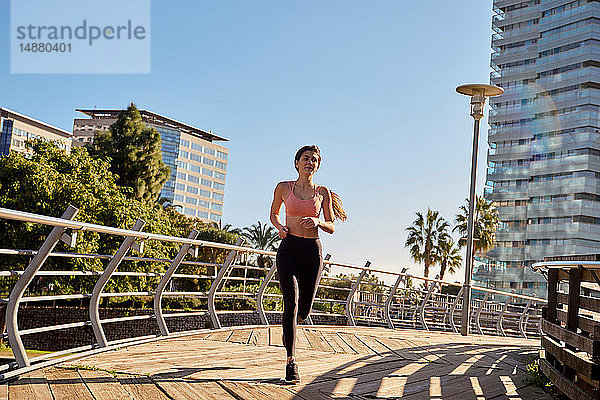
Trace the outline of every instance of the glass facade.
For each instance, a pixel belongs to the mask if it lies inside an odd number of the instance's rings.
[[[171,174],[160,193],[161,198],[173,204],[179,211],[188,216],[201,218],[213,222],[220,222],[222,214],[224,190],[224,182],[226,177],[227,149],[213,142],[212,140],[227,140],[214,135],[210,132],[205,132],[159,115],[146,110],[140,110],[142,117],[147,124],[157,130],[161,136],[163,161],[170,169]],[[104,130],[110,125],[109,120],[116,120],[119,110],[95,110],[78,110],[92,117],[92,119],[75,120],[74,132],[84,131],[76,127],[94,125],[91,121],[97,118],[97,126],[102,125]],[[205,199],[212,199],[215,205]]]
[[[9,119],[2,118],[1,120],[0,118],[1,126],[0,149],[0,156],[4,156],[10,154],[10,148],[12,141],[13,121]]]
[[[586,0],[563,2],[544,0],[514,1],[494,0],[491,83],[503,87],[504,94],[491,99],[488,161],[486,197],[496,203],[501,223],[496,236],[495,248],[487,254],[487,261],[475,270],[474,280],[481,284],[514,289],[525,294],[546,295],[545,278],[530,269],[531,264],[550,256],[593,254],[600,253],[600,198],[600,23],[600,3]]]

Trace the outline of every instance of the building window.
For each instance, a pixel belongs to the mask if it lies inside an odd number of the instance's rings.
[[[212,194],[212,198],[215,200],[223,202],[221,201],[223,201],[223,196],[224,198],[223,194],[218,193],[214,192]]]
[[[204,175],[211,176],[212,178],[213,174],[213,171],[207,168],[203,168],[202,170],[202,174]]]
[[[187,176],[187,174],[185,173],[179,172],[178,171],[176,175],[178,179],[180,179],[185,180]]]
[[[214,210],[218,211],[222,211],[222,205],[217,203],[211,203],[211,209]]]
[[[195,194],[198,194],[198,189],[197,187],[189,186],[188,184],[187,188],[187,192]]]
[[[186,199],[186,203],[194,205],[197,205],[197,199],[192,197],[187,196]]]
[[[188,215],[189,216],[194,216],[196,215],[196,211],[193,209],[185,207],[184,210],[184,214]]]
[[[179,190],[184,191],[185,189],[185,185],[181,183],[176,183],[176,189]]]
[[[205,156],[203,159],[203,163],[207,165],[214,166],[215,162],[214,160],[206,158]]]
[[[183,202],[184,202],[184,196],[179,194],[175,194],[174,197],[174,201]]]
[[[227,160],[227,154],[223,152],[219,151],[217,151],[217,157],[224,160]]]
[[[209,217],[209,213],[207,211],[203,211],[199,210],[198,213],[198,217],[206,219],[210,218]]]
[[[190,164],[190,170],[195,172],[197,173],[201,173],[201,167],[198,166],[193,164]]]
[[[201,147],[203,146],[197,143],[192,142],[191,144],[191,148],[194,150],[199,151],[201,152],[203,148]]]
[[[214,176],[216,179],[225,180],[225,174],[222,173],[217,171],[214,171]]]
[[[224,191],[224,185],[220,183],[216,182],[214,182],[213,187],[215,189],[219,190]]]
[[[219,222],[221,218],[221,216],[217,214],[212,214],[211,212],[210,217],[210,219],[216,222]]]
[[[179,153],[179,157],[184,158],[189,158],[189,152],[188,152],[184,150],[180,150]]]
[[[211,181],[207,179],[202,178],[201,180],[201,184],[205,186],[212,187],[212,181]]]
[[[226,170],[226,164],[218,161],[216,161],[215,164],[216,167],[222,170]]]
[[[210,198],[211,196],[211,192],[207,190],[201,189],[200,189],[199,193],[201,196],[208,197]]]
[[[199,200],[199,203],[198,204],[200,207],[209,208],[209,202],[203,200]]]
[[[198,184],[199,182],[199,177],[195,176],[190,174],[189,176],[188,174],[187,180],[190,182]]]
[[[190,159],[194,161],[201,162],[202,162],[202,157],[193,153],[190,154]]]
[[[190,146],[190,142],[188,141],[189,140],[181,139],[181,146],[183,147],[185,147],[189,148]]]
[[[204,153],[214,156],[215,156],[216,151],[213,149],[206,147],[204,147]]]

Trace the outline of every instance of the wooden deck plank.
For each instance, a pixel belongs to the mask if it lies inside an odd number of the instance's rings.
[[[126,375],[121,374],[117,375],[117,379],[125,390],[136,400],[157,400],[161,399],[168,400],[168,398],[154,383],[150,378],[143,376]]]
[[[356,354],[353,349],[349,346],[335,333],[330,332],[314,331],[321,336],[322,340],[329,344],[332,348],[335,353]]]
[[[234,397],[225,390],[216,382],[200,382],[188,381],[181,379],[162,379],[153,379],[154,382],[171,397],[174,399],[191,400],[221,400],[234,399]]]
[[[9,382],[9,396],[11,400],[50,399],[52,399],[52,395],[44,371],[40,370],[36,370],[29,373],[18,379],[17,381]]]
[[[130,400],[131,396],[122,388],[120,384],[113,375],[105,371],[95,370],[79,369],[78,372],[88,389],[92,394],[95,400]]]
[[[313,350],[324,352],[330,352],[334,353],[335,352],[331,346],[327,343],[321,335],[313,330],[305,329],[304,331],[305,335]]]
[[[268,328],[257,328],[252,330],[252,333],[249,340],[249,343],[254,345],[257,346],[268,346],[269,344],[269,337]]]
[[[83,400],[94,400],[94,398],[81,378],[77,371],[69,369],[51,368],[45,371],[47,380],[51,390],[52,394],[55,399],[74,400],[82,399]]]
[[[227,341],[233,343],[247,344],[249,340],[252,330],[250,329],[237,329],[239,330],[234,330],[230,337],[229,337]]]
[[[375,352],[358,339],[357,339],[353,333],[342,332],[339,335],[343,341],[351,347],[356,353],[361,354],[376,354]]]
[[[274,346],[283,346],[282,328],[280,326],[278,327],[270,327],[269,330],[269,345]]]
[[[270,391],[265,392],[261,391],[259,386],[242,382],[222,381],[221,385],[228,391],[235,394],[239,398],[250,400],[271,400],[275,398],[283,400],[294,398],[294,393],[283,389],[274,396]]]
[[[296,347],[298,348],[311,349],[312,347],[306,335],[306,328],[299,328],[301,329],[297,329],[297,333],[296,340],[297,340]]]
[[[370,327],[299,326],[297,357],[302,381],[299,385],[283,386],[277,383],[284,373],[285,351],[282,347],[280,325],[260,328],[236,328],[186,337],[168,338],[163,341],[147,343],[98,354],[78,360],[77,363],[117,371],[118,375],[116,379],[106,372],[81,370],[79,374],[90,393],[100,400],[108,398],[105,394],[113,391],[109,389],[95,392],[94,384],[119,387],[127,398],[154,399],[177,398],[201,398],[284,399],[322,400],[333,398],[392,398],[400,389],[407,398],[428,397],[431,376],[440,378],[443,398],[466,400],[475,394],[468,379],[477,377],[486,398],[504,395],[505,389],[499,379],[500,375],[513,377],[514,384],[537,398],[538,393],[529,389],[519,381],[520,368],[512,375],[515,365],[523,369],[527,352],[535,351],[539,341],[521,339],[473,335],[466,338],[452,333]],[[31,388],[20,388],[13,383],[8,386],[10,398],[35,398]],[[46,384],[48,394],[50,389],[43,379],[36,384]]]

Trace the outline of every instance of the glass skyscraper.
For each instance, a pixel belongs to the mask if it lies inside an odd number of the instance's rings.
[[[491,83],[504,88],[505,94],[491,99],[487,180],[485,192],[487,199],[495,202],[501,221],[494,248],[487,256],[487,263],[475,270],[474,280],[483,285],[490,284],[498,288],[509,288],[521,293],[545,296],[545,278],[529,269],[532,263],[551,256],[600,254],[600,2],[584,0],[569,1],[545,0],[494,0]]]
[[[173,204],[179,211],[188,216],[200,218],[208,222],[221,222],[223,205],[226,171],[228,159],[228,149],[214,142],[228,140],[212,133],[146,110],[139,110],[144,122],[158,131],[161,137],[163,162],[170,168],[171,176],[162,188],[160,196],[162,200]],[[115,122],[120,110],[77,109],[92,118],[74,120],[73,146],[82,146],[92,141],[96,131],[106,129]]]

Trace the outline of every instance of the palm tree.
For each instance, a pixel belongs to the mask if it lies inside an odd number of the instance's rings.
[[[498,212],[493,204],[485,200],[483,196],[476,196],[474,227],[473,232],[473,250],[472,255],[474,260],[475,255],[484,253],[492,249],[495,237],[495,233],[499,224]],[[468,207],[470,202],[466,199],[466,205],[461,206],[455,220],[455,226],[452,231],[458,231],[460,237],[458,244],[460,248],[466,247],[467,242]]]
[[[407,228],[408,236],[404,247],[408,247],[413,260],[418,263],[424,262],[424,275],[428,278],[429,269],[436,261],[435,257],[440,240],[447,232],[449,225],[439,214],[439,212],[428,208],[425,218],[421,212],[416,212],[416,218],[411,226]]]
[[[438,251],[436,255],[436,258],[440,265],[440,280],[443,280],[446,270],[451,274],[454,274],[460,267],[462,263],[462,258],[459,253],[460,249],[449,235],[445,235],[445,237],[439,242]]]
[[[243,228],[242,236],[246,238],[255,249],[268,250],[276,250],[281,239],[279,236],[278,232],[274,227],[267,224],[262,224],[259,220],[258,223],[251,226]],[[271,257],[260,254],[257,257],[257,264],[262,267],[270,267],[273,261]]]
[[[221,229],[226,232],[232,233],[238,235],[242,235],[242,230],[239,228],[233,228],[233,226],[232,225],[228,223],[229,224],[225,224]]]

